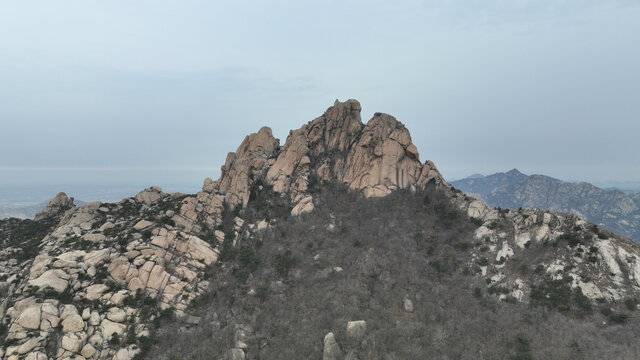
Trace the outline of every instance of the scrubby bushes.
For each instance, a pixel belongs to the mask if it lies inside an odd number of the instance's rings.
[[[473,217],[471,217],[470,220],[475,226],[479,227],[483,225],[483,221],[481,219]]]
[[[557,240],[559,242],[566,242],[570,247],[574,247],[582,243],[583,241],[582,237],[578,234],[574,232],[571,232],[560,235]]]
[[[57,224],[59,218],[54,216],[50,216],[37,220],[27,219],[23,220],[12,218],[10,219],[0,220],[0,249],[8,247],[15,247],[21,250],[14,255],[19,262],[34,258],[38,254],[39,250],[38,246],[40,242]]]
[[[291,250],[287,249],[284,254],[280,254],[276,255],[274,265],[277,272],[281,277],[286,277],[288,273],[292,266],[296,263],[296,259],[292,255]]]
[[[525,338],[521,337],[517,337],[515,343],[516,349],[516,353],[508,358],[511,360],[534,360],[531,352],[529,340]]]
[[[244,232],[238,236],[235,248],[227,244],[212,272],[210,293],[195,301],[189,311],[203,317],[199,325],[188,330],[179,330],[179,325],[159,329],[159,341],[149,352],[148,358],[171,359],[223,358],[228,349],[235,346],[235,330],[242,325],[251,325],[256,331],[256,338],[248,343],[247,357],[277,360],[297,358],[313,359],[322,357],[323,336],[330,331],[335,333],[340,345],[346,344],[345,329],[348,320],[367,319],[367,333],[358,354],[358,358],[419,359],[431,358],[474,359],[481,353],[484,359],[574,359],[639,358],[640,348],[635,341],[640,325],[632,316],[624,326],[607,327],[604,332],[599,324],[578,316],[584,295],[570,289],[566,302],[565,283],[536,284],[539,306],[499,301],[484,294],[507,295],[509,290],[498,285],[488,287],[469,267],[477,267],[468,247],[455,245],[463,242],[472,243],[476,226],[468,217],[459,215],[448,226],[443,223],[451,207],[437,191],[421,193],[397,191],[382,199],[363,199],[361,195],[344,191],[340,184],[323,184],[314,195],[315,212],[297,217],[275,217],[268,229],[248,236]],[[505,266],[528,265],[528,276],[540,279],[545,271],[541,257],[516,263],[507,260]],[[255,223],[265,218],[264,208],[253,203],[255,196],[242,214],[247,223]],[[242,282],[232,273],[235,267],[250,268],[255,263],[255,270]],[[401,308],[404,296],[412,298],[415,311],[408,313]],[[569,306],[569,311],[558,311],[558,305]],[[547,295],[560,300],[545,303]],[[223,229],[234,228],[230,219]]]
[[[532,286],[530,296],[531,304],[535,306],[544,306],[550,308],[556,309],[563,312],[573,311],[574,314],[582,316],[592,313],[592,308],[591,301],[584,295],[579,287],[572,289],[570,285],[571,278],[567,277],[562,279],[556,280],[546,278],[539,284]]]

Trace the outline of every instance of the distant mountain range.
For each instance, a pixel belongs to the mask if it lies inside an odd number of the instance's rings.
[[[640,192],[640,181],[604,181],[600,182],[595,182],[592,184],[606,190],[618,190],[628,194],[631,194]]]
[[[34,218],[35,214],[44,209],[48,202],[44,202],[39,204],[22,206],[8,205],[6,206],[0,205],[0,219],[8,218],[29,219]]]
[[[484,176],[473,175],[467,178],[450,182],[452,185],[473,197],[479,198],[491,206],[514,209],[521,208],[533,208],[546,209],[556,212],[563,212],[577,215],[588,221],[597,223],[609,230],[628,237],[640,243],[640,193],[629,194],[618,190],[604,190],[586,182],[574,183],[566,182],[543,175],[526,175],[514,168],[512,171]]]
[[[34,186],[16,186],[0,184],[0,219],[12,218],[23,219],[33,219],[35,214],[43,210],[51,198],[61,190],[77,199],[73,202],[77,205],[83,205],[93,201],[110,202],[116,202],[122,199],[136,194],[143,185],[129,184],[125,185],[119,184],[115,184],[107,185],[103,184],[97,185],[87,184],[83,185],[75,184],[46,184]],[[171,192],[196,193],[200,188],[186,182],[182,184],[170,184],[164,188]],[[85,200],[84,202],[77,198]]]
[[[0,219],[12,218],[23,219],[33,219],[37,213],[43,210],[49,202],[43,202],[36,204],[19,206],[21,205],[0,205]],[[77,206],[88,204],[85,201],[75,200],[74,202]]]

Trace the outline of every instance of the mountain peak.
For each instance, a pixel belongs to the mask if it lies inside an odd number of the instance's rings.
[[[259,164],[269,167],[264,175],[266,182],[274,186],[275,191],[290,193],[293,202],[307,189],[310,178],[316,176],[324,181],[335,180],[347,183],[353,190],[364,190],[366,196],[381,196],[396,188],[415,188],[420,186],[420,181],[424,166],[419,162],[419,154],[406,127],[392,116],[378,112],[364,125],[360,119],[361,105],[357,100],[350,99],[344,102],[337,101],[320,116],[299,129],[291,131],[285,143],[278,152],[274,146],[264,147],[269,150],[260,154]],[[236,152],[236,158],[240,159],[246,155]],[[431,172],[432,177],[437,175]]]
[[[334,181],[345,183],[350,189],[361,191],[367,197],[383,197],[396,189],[407,189],[416,190],[425,187],[427,183],[433,181],[438,187],[446,183],[431,161],[420,163],[418,150],[413,143],[408,129],[391,115],[378,112],[364,125],[361,120],[361,105],[357,100],[351,99],[344,102],[337,101],[320,116],[296,130],[291,130],[284,144],[280,146],[278,140],[273,137],[270,129],[265,127],[258,132],[247,136],[236,151],[228,155],[218,181],[207,180],[198,198],[208,215],[205,223],[212,224],[219,220],[223,202],[235,206],[247,206],[252,188],[257,182],[272,186],[273,190],[288,197],[293,207],[292,215],[313,211],[313,199],[309,187],[319,181]]]

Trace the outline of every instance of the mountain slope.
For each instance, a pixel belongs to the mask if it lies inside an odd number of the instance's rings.
[[[472,175],[464,179],[457,180],[450,183],[452,185],[462,190],[466,193],[475,195],[484,200],[483,196],[490,193],[495,189],[506,184],[512,184],[526,179],[526,175],[523,174],[516,169],[513,169],[507,172],[494,174],[486,176],[477,174]]]
[[[452,185],[470,195],[481,199],[491,206],[497,206],[513,209],[521,207],[530,207],[574,214],[584,218],[588,221],[596,223],[609,230],[631,238],[640,242],[640,198],[639,194],[628,195],[616,190],[604,190],[584,182],[576,184],[570,183],[540,175],[525,175],[514,169],[506,173],[499,173],[480,178],[468,178],[452,182]]]
[[[570,215],[532,209],[509,210],[493,209],[448,185],[431,161],[421,162],[408,130],[392,116],[378,113],[365,125],[360,120],[360,104],[356,101],[337,102],[321,116],[291,132],[282,147],[268,127],[246,137],[235,153],[230,152],[217,182],[207,178],[199,194],[166,193],[154,186],[117,203],[92,203],[79,207],[61,193],[33,222],[0,222],[5,239],[0,254],[3,324],[2,359],[176,359],[289,359],[293,358],[354,359],[456,358],[469,359],[548,358],[565,359],[639,358],[640,348],[633,339],[640,333],[635,311],[640,292],[640,248],[634,243]],[[12,236],[33,224],[37,225],[27,238]]]
[[[464,213],[459,213],[442,192],[431,190],[413,192],[400,190],[382,198],[365,198],[360,194],[347,191],[343,185],[323,184],[314,195],[314,212],[295,217],[282,217],[264,210],[265,199],[278,199],[277,194],[262,192],[244,209],[243,218],[254,224],[268,218],[268,226],[259,231],[246,228],[238,240],[236,253],[221,257],[212,275],[216,279],[209,296],[193,307],[193,311],[203,315],[199,325],[187,329],[177,324],[158,331],[158,344],[150,353],[152,359],[226,359],[231,349],[242,349],[247,359],[320,359],[325,351],[324,337],[331,332],[344,358],[373,359],[508,359],[518,355],[518,338],[528,341],[534,359],[595,359],[610,358],[633,359],[640,354],[635,337],[639,330],[635,317],[622,326],[602,326],[610,319],[598,312],[597,305],[585,305],[575,290],[560,301],[569,308],[562,311],[549,311],[545,306],[532,306],[501,294],[503,287],[518,292],[510,283],[516,274],[522,283],[521,291],[528,291],[529,284],[544,283],[547,266],[554,276],[559,267],[550,267],[551,253],[562,251],[565,245],[534,243],[526,249],[514,248],[515,255],[499,265],[495,243],[473,239],[477,228]],[[361,336],[349,336],[348,323],[366,320],[366,332]],[[613,307],[615,314],[634,314],[625,307],[607,302],[603,306]],[[569,269],[570,259],[562,276],[577,271]],[[545,270],[541,275],[535,272],[542,263]],[[522,294],[522,300],[528,302],[530,296]],[[290,267],[282,258],[292,259]],[[487,285],[487,278],[496,279]],[[512,279],[500,279],[503,274]],[[501,295],[505,301],[495,301]]]

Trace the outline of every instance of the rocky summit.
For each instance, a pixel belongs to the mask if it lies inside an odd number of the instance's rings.
[[[289,134],[282,148],[268,127],[246,137],[235,153],[229,153],[219,180],[206,179],[203,189],[195,198],[191,197],[174,220],[188,228],[202,221],[212,228],[219,223],[224,204],[246,206],[250,198],[250,191],[253,185],[259,182],[273,187],[274,191],[288,196],[293,207],[292,216],[313,211],[313,197],[308,190],[310,181],[324,181],[333,180],[346,183],[351,190],[362,191],[366,197],[377,197],[386,195],[396,189],[422,189],[430,180],[442,186],[445,182],[431,162],[420,163],[418,152],[407,129],[393,117],[378,112],[366,125],[362,124],[360,116],[361,106],[355,99],[342,103],[338,101],[321,116]]]
[[[422,162],[406,127],[389,114],[377,113],[364,125],[360,119],[361,105],[355,100],[337,101],[321,116],[290,132],[283,146],[267,126],[246,137],[235,152],[229,153],[218,180],[207,179],[198,194],[164,193],[160,187],[150,187],[117,203],[92,203],[78,207],[65,194],[58,194],[34,220],[0,219],[1,359],[299,359],[570,359],[640,359],[640,325],[636,313],[640,297],[640,249],[637,244],[574,216],[531,208],[510,210],[492,208],[447,184],[431,161]]]

